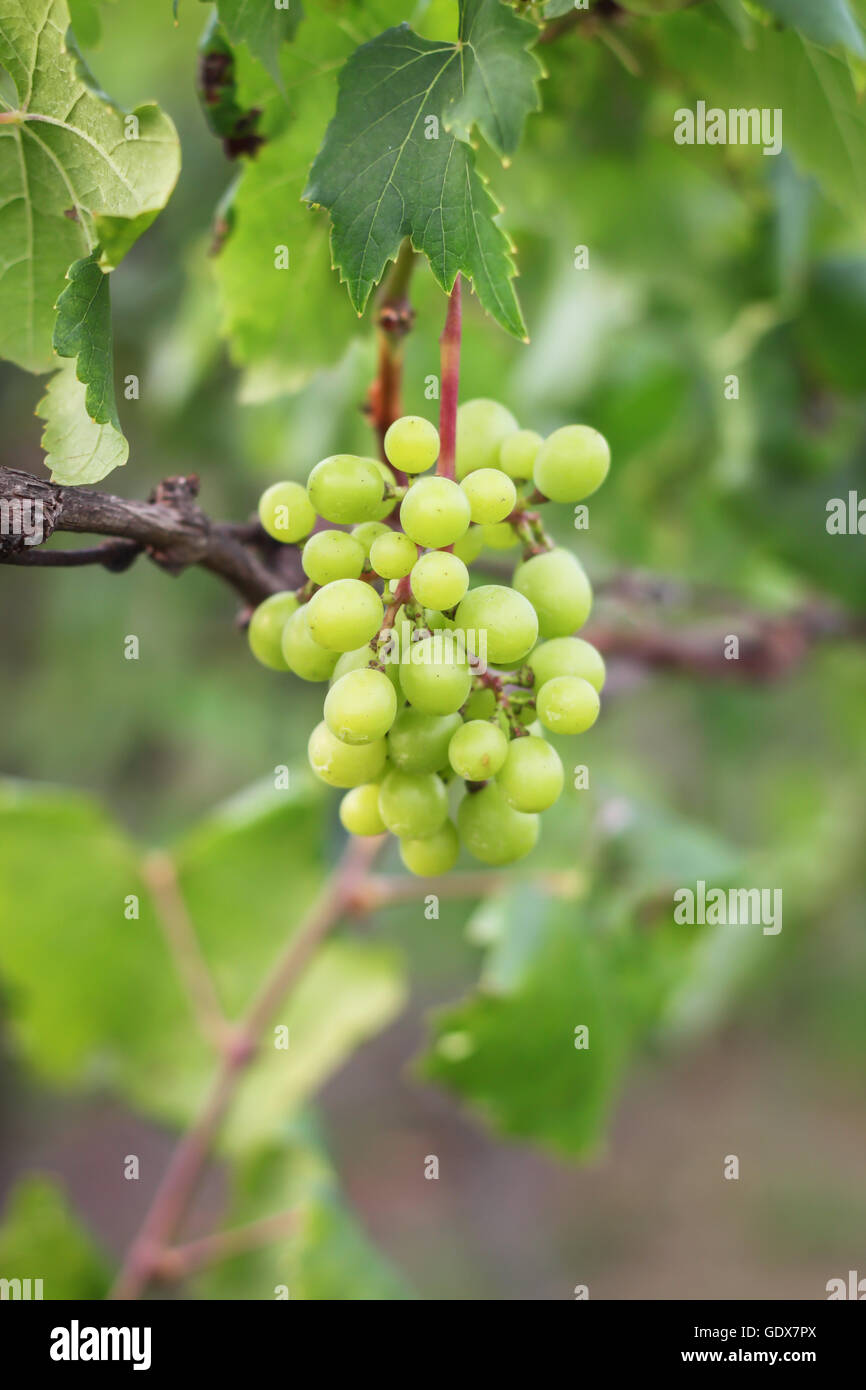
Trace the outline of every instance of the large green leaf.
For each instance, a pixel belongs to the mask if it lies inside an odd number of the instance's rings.
[[[277,8],[272,0],[217,0],[217,11],[221,22],[233,43],[245,43],[255,58],[264,65],[275,81],[280,82],[279,55],[280,45],[293,39],[304,13],[301,0],[290,0],[287,7]]]
[[[829,46],[840,45],[846,46],[859,57],[866,56],[866,47],[862,32],[846,0],[786,0],[759,0],[760,5],[788,25],[799,30],[804,36],[820,44]]]
[[[71,359],[64,363],[48,383],[45,394],[37,406],[37,414],[45,423],[41,442],[46,455],[45,462],[51,473],[52,481],[66,485],[92,484],[103,478],[115,468],[126,463],[129,451],[128,441],[112,420],[100,423],[91,418],[87,406],[88,386],[78,378],[75,360]]]
[[[497,222],[498,207],[477,170],[468,135],[475,125],[502,155],[514,150],[526,115],[539,104],[534,84],[542,71],[528,47],[537,31],[497,0],[461,0],[458,43],[433,42],[417,36],[407,24],[389,30],[356,50],[341,72],[337,110],[311,172],[304,198],[329,210],[332,221],[332,255],[359,314],[405,236],[428,257],[436,279],[448,291],[460,271],[469,276],[484,307],[507,330],[522,338],[525,329],[512,282],[515,271],[508,239]]]
[[[54,333],[54,347],[59,356],[76,359],[76,376],[86,387],[85,408],[92,421],[98,424],[110,423],[119,431],[113,380],[113,362],[110,299],[107,275],[99,263],[99,247],[91,255],[76,262],[70,267],[67,277],[69,282],[57,301],[57,316]]]
[[[19,1183],[10,1194],[0,1222],[0,1278],[42,1280],[41,1296],[46,1300],[95,1300],[105,1297],[108,1281],[106,1262],[68,1205],[65,1197],[55,1182],[47,1177],[31,1176]],[[31,1298],[36,1296],[31,1282]]]
[[[45,372],[55,364],[52,352],[54,308],[69,266],[101,244],[111,265],[128,246],[128,228],[140,233],[166,203],[179,173],[178,137],[169,118],[155,105],[140,106],[129,118],[98,91],[67,36],[69,16],[66,0],[0,0],[0,58],[17,92],[17,107],[0,100],[0,354],[30,371]]]

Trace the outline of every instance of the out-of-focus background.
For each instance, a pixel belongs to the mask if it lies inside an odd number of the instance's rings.
[[[291,1060],[261,1066],[200,1197],[190,1231],[298,1204],[307,1213],[302,1240],[234,1262],[182,1290],[187,1296],[270,1297],[279,1281],[306,1298],[561,1299],[585,1283],[594,1298],[824,1298],[827,1280],[862,1266],[866,1223],[863,1183],[866,948],[863,887],[864,649],[853,636],[807,643],[777,678],[648,668],[643,660],[614,659],[602,719],[579,747],[591,781],[545,815],[542,845],[492,901],[442,899],[438,921],[416,899],[377,913],[329,946],[290,1014]],[[579,552],[600,592],[594,621],[621,631],[748,636],[763,618],[821,610],[853,629],[866,589],[863,535],[828,535],[826,503],[862,486],[866,429],[866,136],[863,52],[776,26],[765,8],[724,1],[567,32],[544,46],[543,104],[508,170],[479,151],[516,246],[530,345],[518,345],[467,302],[461,396],[494,395],[541,433],[583,419],[608,435],[614,464],[582,533],[562,507],[551,528]],[[228,1007],[237,1010],[339,850],[335,803],[298,772],[323,691],[262,669],[249,657],[229,591],[198,570],[174,580],[141,560],[128,573],[3,569],[0,593],[0,999],[5,1020],[0,1088],[0,1276],[46,1275],[47,1296],[100,1297],[209,1071],[170,971],[139,867],[146,847],[176,848],[181,885]],[[324,307],[313,323],[259,287],[249,226],[267,196],[253,187],[222,250],[212,255],[214,209],[237,174],[201,117],[193,81],[204,6],[184,0],[174,27],[168,5],[102,4],[100,41],[85,50],[101,85],[128,107],[155,97],[178,124],[185,163],[175,198],[112,279],[118,377],[139,376],[140,400],[120,402],[131,460],[106,486],[142,498],[166,475],[197,472],[208,514],[242,520],[270,481],[305,475],[328,452],[372,448],[360,405],[375,368],[375,341],[329,278],[321,222],[308,223]],[[697,882],[783,889],[784,929],[674,927],[671,893]],[[674,110],[698,102],[783,109],[784,151],[674,144]],[[418,318],[406,345],[405,408],[425,414],[445,301],[424,267],[411,287]],[[34,380],[5,367],[0,383],[5,464],[42,473]],[[453,4],[389,6],[430,34],[448,32]],[[591,1026],[590,1063],[575,1071],[574,1026]],[[548,897],[538,873],[569,871],[568,895]],[[344,5],[347,32],[365,37],[358,6]],[[273,769],[293,768],[290,793],[273,792]],[[139,637],[139,660],[123,659],[127,635]],[[126,1155],[139,1157],[139,1181],[124,1178]]]

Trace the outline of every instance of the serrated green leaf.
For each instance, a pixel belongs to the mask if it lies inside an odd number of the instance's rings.
[[[304,14],[302,0],[289,0],[288,8],[277,8],[272,0],[217,0],[217,11],[221,22],[233,43],[245,43],[254,57],[264,66],[278,85],[282,85],[279,63],[280,44],[293,40]]]
[[[9,1195],[0,1222],[0,1279],[42,1280],[41,1297],[47,1300],[95,1300],[104,1298],[108,1284],[106,1262],[69,1206],[59,1185],[50,1177],[32,1176],[20,1181]],[[39,1297],[31,1282],[31,1298]]]
[[[331,252],[357,312],[361,312],[406,235],[428,258],[438,283],[449,292],[458,272],[468,275],[483,306],[507,331],[524,338],[525,328],[512,282],[515,271],[508,239],[496,221],[499,209],[475,167],[474,153],[466,142],[470,125],[477,124],[493,146],[505,154],[515,147],[526,113],[537,103],[534,83],[541,69],[526,47],[535,31],[498,0],[466,0],[460,7],[460,44],[432,42],[417,36],[407,24],[390,29],[356,50],[341,72],[337,108],[311,172],[304,199],[329,210],[332,222]],[[509,86],[485,92],[485,76],[507,73]]]
[[[51,349],[55,304],[69,266],[101,244],[112,265],[130,243],[126,236],[106,237],[102,219],[119,220],[139,233],[166,203],[178,176],[180,157],[176,132],[169,118],[154,104],[137,108],[128,126],[123,112],[100,96],[67,34],[70,19],[66,0],[0,0],[0,64],[7,69],[17,92],[18,110],[0,99],[0,355],[35,373],[50,370],[54,364]]]
[[[866,56],[866,44],[861,30],[846,0],[820,0],[820,4],[812,0],[759,0],[761,6],[789,26],[798,29],[805,37],[825,46],[843,45],[860,57]]]
[[[69,282],[57,301],[57,316],[54,332],[54,347],[59,356],[76,359],[76,373],[78,380],[86,385],[85,410],[95,424],[111,424],[119,434],[120,427],[116,406],[113,377],[113,347],[108,276],[99,263],[100,251],[97,247],[91,255],[76,262],[70,267],[67,278]]]
[[[49,380],[45,394],[37,406],[37,416],[45,422],[41,442],[46,455],[45,464],[51,471],[52,481],[66,485],[92,484],[99,481],[116,468],[126,463],[129,451],[128,441],[113,422],[99,423],[91,418],[87,408],[88,386],[77,378],[75,360],[69,358]]]

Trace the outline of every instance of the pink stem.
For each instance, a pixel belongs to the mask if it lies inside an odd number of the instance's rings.
[[[440,455],[437,468],[438,475],[455,479],[456,430],[456,420],[459,392],[459,385],[462,320],[461,276],[458,271],[450,296],[445,325],[440,338],[441,366],[439,434],[440,432]]]

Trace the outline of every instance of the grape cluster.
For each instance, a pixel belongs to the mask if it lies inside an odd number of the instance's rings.
[[[306,484],[277,482],[260,498],[259,515],[264,529],[278,541],[299,545],[306,583],[301,589],[273,594],[254,611],[248,631],[251,652],[266,666],[329,685],[320,722],[309,737],[308,754],[313,771],[325,783],[344,790],[339,818],[352,835],[395,834],[405,866],[416,875],[439,875],[453,867],[461,845],[486,865],[508,864],[531,852],[539,835],[539,814],[556,801],[564,786],[563,762],[544,734],[581,734],[596,721],[605,674],[602,656],[575,633],[589,615],[593,592],[577,557],[547,539],[535,507],[546,500],[577,503],[599,488],[609,469],[609,450],[604,437],[587,425],[566,426],[543,440],[494,400],[465,402],[458,411],[454,479],[431,471],[439,456],[439,431],[422,417],[405,416],[392,423],[383,441],[387,462],[346,454],[327,457],[313,468]],[[485,583],[470,588],[469,567],[484,548],[502,550],[523,546],[511,585]],[[466,784],[452,820],[450,783]]]

